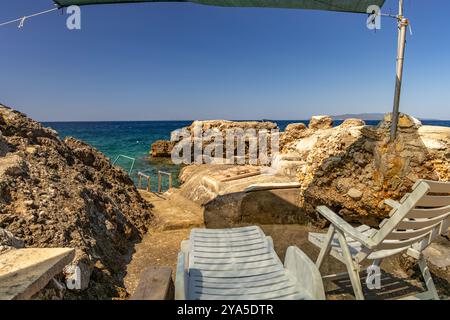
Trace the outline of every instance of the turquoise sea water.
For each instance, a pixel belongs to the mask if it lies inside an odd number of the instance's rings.
[[[125,121],[121,122],[52,122],[43,124],[57,130],[61,138],[71,136],[81,140],[95,147],[102,152],[113,161],[121,154],[137,159],[130,177],[136,182],[138,170],[151,176],[152,184],[152,190],[157,190],[157,174],[159,170],[173,173],[174,179],[174,185],[177,186],[178,182],[177,178],[180,168],[170,162],[170,159],[153,159],[148,156],[151,144],[157,140],[170,138],[170,133],[174,130],[190,125],[193,121]],[[308,120],[286,121],[279,121],[275,121],[283,132],[288,124],[301,122],[308,124]],[[450,121],[421,121],[426,125],[437,125],[450,127]],[[128,171],[131,165],[131,161],[124,159],[120,159],[116,163]],[[166,188],[168,183],[163,178],[163,187]],[[365,121],[369,124],[377,124],[377,121]],[[336,125],[341,124],[337,120]]]

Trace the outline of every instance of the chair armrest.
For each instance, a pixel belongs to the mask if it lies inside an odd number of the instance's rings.
[[[394,200],[390,199],[386,199],[385,201],[384,199],[384,203],[389,206],[393,208],[394,209],[396,209],[402,205],[398,202]]]
[[[325,206],[320,206],[316,208],[318,212],[331,223],[332,223],[334,227],[355,240],[359,241],[361,244],[370,249],[373,249],[377,244],[360,232],[352,226],[331,210]]]
[[[389,215],[391,217],[401,205],[402,204],[394,200],[390,199],[386,199],[385,201],[384,199],[384,203],[389,206],[393,208],[390,212]]]

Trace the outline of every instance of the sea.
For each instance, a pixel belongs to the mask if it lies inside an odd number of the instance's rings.
[[[129,172],[132,179],[137,183],[137,172],[143,172],[151,177],[151,187],[152,191],[156,191],[158,187],[158,171],[162,171],[172,173],[174,186],[179,186],[178,175],[180,170],[180,166],[171,163],[170,159],[158,158],[153,158],[149,156],[152,143],[158,140],[168,140],[172,131],[189,125],[193,122],[191,121],[130,121],[98,122],[46,122],[44,125],[52,128],[58,132],[61,138],[70,136],[83,141],[95,147],[107,156],[110,160],[114,164],[122,167]],[[277,123],[282,132],[288,124],[302,122],[308,126],[309,120],[269,120]],[[426,120],[421,120],[424,125],[450,126],[450,121]],[[168,187],[168,180],[163,178],[162,183],[163,190]],[[379,121],[365,121],[370,125],[376,125]],[[343,121],[335,121],[335,125],[339,125]],[[129,157],[135,159],[134,163]]]

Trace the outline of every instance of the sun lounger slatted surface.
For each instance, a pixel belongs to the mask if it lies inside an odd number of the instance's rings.
[[[183,243],[179,258],[176,283],[177,298],[193,300],[255,300],[278,299],[314,299],[313,294],[302,289],[297,278],[296,272],[285,269],[274,250],[271,238],[266,236],[259,227],[243,227],[245,228],[223,229],[218,230],[210,229],[193,229],[190,236],[190,240]],[[291,256],[288,260],[292,261],[299,255],[298,248],[291,247],[289,251]],[[314,269],[315,265],[305,256],[310,265]],[[320,274],[317,274],[317,280],[322,284]]]

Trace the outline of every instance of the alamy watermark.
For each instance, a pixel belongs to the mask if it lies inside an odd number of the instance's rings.
[[[81,7],[74,5],[67,7],[66,12],[69,16],[66,21],[66,25],[69,30],[81,30]],[[366,21],[366,25],[369,30],[377,30],[381,29],[381,8],[376,5],[370,5],[367,9],[367,14],[369,15]]]
[[[370,290],[377,290],[381,289],[381,268],[377,265],[370,265],[366,270],[367,274],[366,281],[367,288]]]
[[[66,275],[66,285],[69,290],[78,290],[82,289],[81,282],[81,270],[79,266],[76,266],[70,265],[65,267],[64,272]]]
[[[371,5],[367,8],[367,12],[369,15],[368,19],[367,17],[366,25],[369,30],[380,30],[381,28],[381,9],[379,6],[375,5]]]
[[[69,30],[80,30],[81,28],[81,10],[79,6],[73,5],[67,8],[66,12],[69,16],[66,21],[66,25]]]

